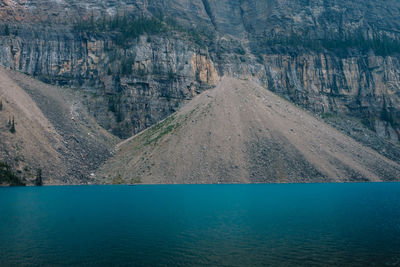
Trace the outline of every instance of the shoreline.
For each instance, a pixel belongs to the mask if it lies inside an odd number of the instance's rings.
[[[289,182],[283,182],[279,183],[275,182],[268,183],[268,182],[243,183],[194,183],[180,184],[176,183],[176,184],[172,183],[158,184],[147,184],[143,183],[137,184],[49,184],[40,186],[30,185],[18,186],[4,185],[0,185],[0,188],[29,187],[27,188],[40,187],[81,187],[88,186],[86,187],[103,186],[162,186],[186,186],[194,185],[192,186],[199,185],[234,185],[300,185],[323,184],[388,184],[392,183],[395,184],[400,183],[400,181],[345,181],[341,182],[301,182],[297,183]]]

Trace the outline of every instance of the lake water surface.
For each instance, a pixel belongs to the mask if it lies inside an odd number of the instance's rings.
[[[367,183],[357,184],[201,185],[117,186],[87,186],[24,188],[0,188],[0,266],[32,266],[53,265],[77,266],[188,266],[266,266],[400,266],[400,183]]]

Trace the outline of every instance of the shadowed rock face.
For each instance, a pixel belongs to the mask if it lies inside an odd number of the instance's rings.
[[[86,103],[100,124],[121,137],[128,137],[152,125],[177,110],[184,103],[199,93],[213,86],[218,76],[227,75],[245,78],[254,77],[260,84],[302,106],[318,113],[343,114],[357,117],[379,135],[398,144],[400,124],[400,73],[399,50],[386,48],[378,49],[360,48],[365,40],[376,40],[385,36],[391,40],[400,40],[400,2],[395,0],[386,1],[338,0],[334,1],[312,0],[219,0],[189,0],[95,1],[5,0],[0,3],[0,20],[9,25],[9,34],[3,34],[0,38],[0,61],[2,65],[36,76],[47,82],[90,90],[97,95],[96,101]],[[186,31],[169,28],[167,32],[147,34],[129,40],[122,46],[116,44],[116,31],[78,31],[73,27],[76,23],[106,16],[124,15],[135,16],[174,18]],[[128,66],[128,71],[121,71],[121,65]]]

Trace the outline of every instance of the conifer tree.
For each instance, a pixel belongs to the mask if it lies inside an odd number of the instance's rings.
[[[41,186],[43,185],[42,170],[43,169],[39,168],[37,170],[35,184],[37,186]]]
[[[8,36],[10,33],[9,27],[7,23],[4,28],[4,35]]]
[[[10,131],[11,133],[15,133],[16,131],[15,127],[15,123],[14,116],[11,123]]]

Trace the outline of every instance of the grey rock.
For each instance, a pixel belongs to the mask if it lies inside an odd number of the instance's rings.
[[[368,122],[369,126],[380,136],[398,144],[400,132],[400,59],[398,52],[382,55],[373,51],[359,51],[352,49],[316,49],[303,44],[304,40],[320,40],[327,37],[337,39],[361,35],[367,38],[385,35],[395,40],[400,40],[400,2],[395,0],[384,1],[340,0],[329,1],[321,0],[148,0],[87,0],[81,1],[19,0],[0,4],[1,21],[10,25],[11,35],[0,37],[0,64],[37,77],[46,82],[89,90],[94,95],[85,102],[101,125],[121,137],[127,137],[139,132],[169,115],[194,96],[214,85],[218,77],[225,75],[254,80],[305,108],[318,113],[337,113],[352,116]],[[107,16],[124,15],[175,18],[178,24],[189,32],[199,34],[206,42],[206,46],[199,46],[184,33],[176,31],[146,36],[131,40],[122,47],[115,45],[115,33],[88,32],[84,33],[77,32],[73,26],[76,22]],[[300,43],[291,47],[286,44],[272,41],[289,39],[294,36],[303,37]],[[120,67],[128,63],[128,72],[122,73]]]

